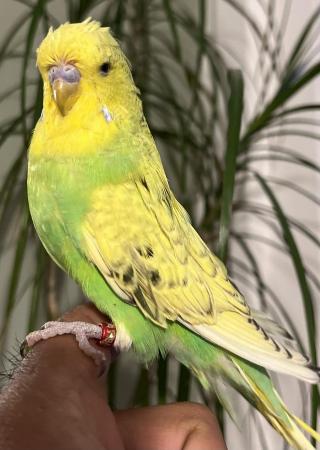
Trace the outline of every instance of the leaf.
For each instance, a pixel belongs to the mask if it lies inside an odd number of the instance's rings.
[[[35,330],[37,324],[38,314],[41,297],[43,285],[44,265],[44,261],[45,251],[42,245],[39,242],[36,257],[36,269],[33,282],[33,288],[31,298],[31,303],[29,312],[29,316],[27,330],[28,333]]]
[[[13,24],[10,28],[2,42],[2,44],[0,47],[0,65],[5,61],[5,57],[4,56],[8,48],[12,43],[13,39],[16,35],[16,30],[18,30],[23,27],[24,23],[29,19],[31,15],[30,11],[27,12],[27,13],[19,17]]]
[[[253,274],[256,279],[258,287],[258,294],[260,298],[262,308],[267,308],[267,303],[266,296],[265,287],[260,270],[259,265],[254,255],[249,246],[240,234],[233,234],[236,238],[238,243],[247,257],[252,267]]]
[[[306,104],[298,105],[294,107],[284,109],[278,113],[273,115],[273,120],[276,120],[285,116],[297,113],[299,113],[307,111],[320,111],[320,104],[316,103],[312,103],[314,104]]]
[[[255,147],[254,151],[242,155],[241,160],[239,157],[238,174],[243,170],[248,170],[250,162],[263,161],[281,161],[297,165],[301,168],[308,169],[312,170],[316,172],[320,172],[320,165],[318,165],[309,159],[302,157],[299,153],[281,146],[275,146],[271,145],[266,149],[262,147],[261,148]],[[266,154],[260,154],[264,152]]]
[[[182,54],[180,41],[177,29],[176,21],[173,9],[172,9],[170,0],[162,0],[163,4],[164,10],[167,16],[170,28],[171,33],[173,38],[174,47],[175,55],[180,62],[181,60],[181,52]]]
[[[189,398],[190,389],[191,383],[191,374],[188,368],[183,365],[184,364],[179,364],[179,365],[178,387],[176,400],[179,402],[187,401]]]
[[[161,356],[159,356],[158,363],[157,373],[158,377],[158,403],[161,404],[165,404],[166,402],[167,393],[168,363],[168,357],[164,358]]]
[[[231,219],[232,205],[234,190],[236,167],[236,161],[239,148],[239,141],[243,108],[243,80],[241,72],[236,70],[229,71],[229,79],[230,91],[228,111],[229,124],[227,134],[227,140],[225,156],[225,164],[221,202],[220,229],[218,247],[218,254],[223,261],[226,261],[228,240]]]
[[[301,89],[317,76],[319,75],[320,71],[320,63],[317,63],[304,72],[297,80],[285,89],[281,85],[279,88],[273,99],[271,100],[262,113],[252,120],[248,127],[246,132],[241,140],[243,150],[246,148],[247,142],[253,135],[262,129],[271,121],[272,115],[276,110],[282,106],[294,95]]]
[[[26,248],[29,226],[30,216],[27,207],[26,202],[24,202],[23,209],[21,216],[21,222],[20,229],[15,252],[14,258],[10,275],[9,283],[4,314],[4,324],[0,333],[0,340],[2,340],[5,334],[7,325],[8,325],[10,317],[15,305],[16,295],[19,283],[20,276]]]
[[[148,371],[146,368],[142,367],[140,371],[140,373],[135,389],[133,400],[133,405],[136,406],[148,406],[149,404],[149,384]]]
[[[39,21],[41,20],[47,0],[38,0],[32,10],[32,18],[28,29],[25,47],[24,53],[22,61],[21,86],[21,92],[20,101],[22,120],[23,132],[25,147],[27,148],[28,144],[29,134],[27,129],[26,114],[26,84],[27,82],[26,77],[30,54],[32,50],[35,37]]]
[[[311,32],[314,31],[314,27],[319,17],[320,7],[318,7],[311,16],[309,20],[305,25],[290,54],[288,58],[288,61],[283,70],[283,82],[285,85],[292,76],[292,73],[297,65],[300,59],[304,55],[303,47],[310,36]]]
[[[272,204],[282,229],[283,235],[288,247],[297,276],[299,282],[305,313],[305,318],[308,326],[307,328],[309,347],[311,358],[314,365],[317,365],[316,328],[312,295],[306,278],[304,265],[297,245],[285,215],[280,205],[273,192],[264,179],[259,174],[255,173],[255,175],[261,186]],[[313,389],[312,394],[312,408],[311,412],[312,422],[312,426],[316,429],[317,423],[317,412],[319,401],[317,390]]]

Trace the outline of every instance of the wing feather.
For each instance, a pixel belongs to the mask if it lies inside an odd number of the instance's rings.
[[[243,297],[229,279],[224,265],[208,248],[190,224],[187,214],[175,199],[166,184],[160,184],[160,189],[151,189],[148,181],[142,179],[118,185],[109,185],[99,189],[94,193],[92,210],[86,218],[83,228],[83,233],[88,259],[95,264],[111,287],[123,300],[131,302],[139,308],[147,318],[162,327],[167,327],[167,322],[177,320],[196,333],[240,356],[271,369],[292,374],[312,382],[318,381],[318,377],[309,367],[309,361],[297,351],[288,347],[275,337],[268,334],[252,315]]]

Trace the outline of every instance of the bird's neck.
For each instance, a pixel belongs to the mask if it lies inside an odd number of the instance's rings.
[[[63,117],[49,95],[45,95],[43,112],[36,127],[30,149],[30,156],[66,157],[67,156],[78,157],[96,154],[103,152],[119,150],[119,145],[124,146],[126,142],[129,149],[133,136],[145,132],[140,125],[143,120],[143,115],[139,108],[132,112],[125,105],[120,105],[113,101],[108,104],[98,99],[94,95],[89,96],[83,95],[68,114]]]

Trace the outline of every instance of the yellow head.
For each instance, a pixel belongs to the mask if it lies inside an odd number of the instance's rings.
[[[102,28],[98,22],[88,19],[82,23],[74,24],[67,23],[54,30],[50,29],[37,51],[37,64],[44,82],[44,114],[49,114],[52,120],[62,121],[73,116],[73,121],[78,123],[90,119],[92,114],[99,113],[105,108],[106,120],[117,120],[127,119],[142,115],[141,104],[131,74],[129,65],[117,42],[112,36],[108,28]]]

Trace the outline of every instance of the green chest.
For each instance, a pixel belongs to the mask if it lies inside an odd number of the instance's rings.
[[[36,225],[43,223],[54,222],[63,222],[66,228],[75,224],[84,213],[87,207],[89,194],[88,189],[89,185],[88,180],[89,176],[84,176],[83,171],[70,161],[63,161],[59,162],[48,160],[39,160],[38,162],[29,162],[28,175],[28,196],[31,213]]]
[[[88,165],[82,164],[71,159],[58,161],[47,159],[33,161],[29,161],[28,174],[28,198],[31,215],[39,237],[51,255],[64,268],[68,263],[67,259],[72,255],[72,249],[81,248],[81,223],[90,206],[90,197],[93,190],[99,181],[97,176]]]
[[[81,227],[85,217],[92,208],[92,195],[97,188],[104,186],[111,186],[106,191],[105,201],[112,203],[112,199],[109,193],[113,192],[115,186],[121,186],[133,167],[131,160],[127,157],[119,157],[119,154],[109,152],[108,157],[104,154],[86,158],[30,158],[28,169],[28,196],[31,215],[39,237],[49,252],[59,264],[65,267],[67,263],[63,262],[70,254],[70,245],[78,249],[82,247]]]

